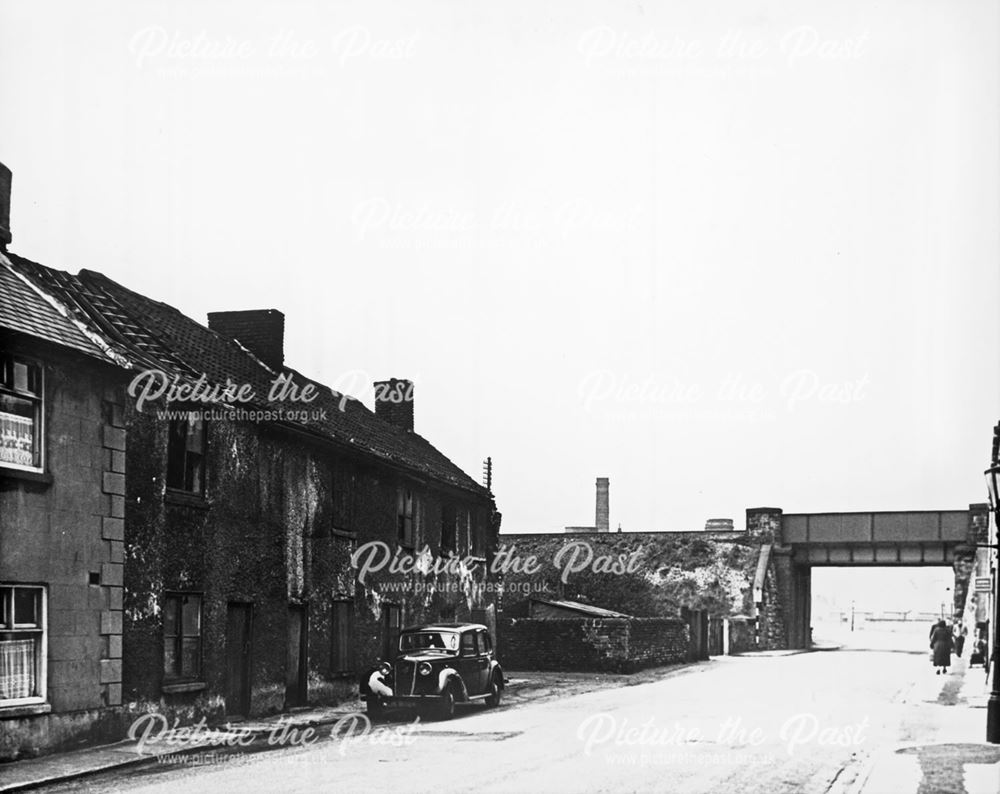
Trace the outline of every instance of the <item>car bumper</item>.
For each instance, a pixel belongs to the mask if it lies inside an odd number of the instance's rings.
[[[434,703],[439,699],[439,694],[424,694],[422,695],[408,695],[387,697],[383,696],[378,699],[387,707],[412,707],[427,703]]]

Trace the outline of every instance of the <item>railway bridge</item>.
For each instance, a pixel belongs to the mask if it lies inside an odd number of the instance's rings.
[[[987,543],[988,509],[987,504],[971,504],[967,510],[822,513],[785,513],[779,508],[762,507],[747,509],[747,531],[760,542],[761,550],[754,583],[754,597],[757,607],[762,645],[773,648],[807,648],[810,640],[811,570],[817,566],[867,567],[876,566],[948,566],[954,570],[954,614],[962,614],[976,557],[976,545]]]

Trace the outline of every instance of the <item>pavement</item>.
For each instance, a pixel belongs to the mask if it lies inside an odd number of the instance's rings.
[[[248,744],[266,744],[267,737],[276,731],[331,725],[344,716],[364,709],[359,700],[337,706],[302,709],[268,718],[234,722],[200,731],[197,739],[182,741],[169,745],[143,740],[144,729],[140,729],[135,739],[0,764],[0,790],[3,794],[66,782],[108,771],[141,765],[175,756],[201,754],[231,747],[232,736],[245,737]],[[156,724],[151,724],[150,736],[157,732]]]
[[[1000,791],[1000,745],[985,743],[986,710],[990,689],[985,672],[981,667],[967,668],[965,660],[952,658],[956,665],[944,679],[928,675],[926,681],[918,682],[906,697],[912,703],[936,703],[943,707],[936,710],[935,741],[906,742],[882,748],[868,757],[850,785],[836,788],[846,794],[995,794]]]

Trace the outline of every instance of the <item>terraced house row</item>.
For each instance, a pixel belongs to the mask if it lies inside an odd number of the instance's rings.
[[[500,517],[491,494],[414,430],[414,384],[396,379],[378,384],[374,412],[285,365],[283,350],[284,316],[275,310],[210,313],[206,326],[91,269],[72,274],[10,253],[10,172],[0,165],[0,760],[121,736],[134,717],[151,710],[182,719],[273,713],[303,704],[334,703],[355,691],[355,670],[384,654],[403,624],[442,619],[473,620],[495,626],[494,585],[486,561],[496,548]],[[462,558],[461,566],[406,566],[406,574],[377,569],[359,582],[351,555],[366,542],[387,554]]]

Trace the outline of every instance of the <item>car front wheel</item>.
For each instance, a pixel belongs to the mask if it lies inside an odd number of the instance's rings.
[[[497,675],[495,675],[491,678],[490,693],[485,702],[488,708],[496,708],[500,703],[502,695],[502,685]]]
[[[435,716],[438,720],[443,721],[449,720],[454,716],[455,708],[455,696],[452,686],[448,686],[440,695],[435,712]]]

